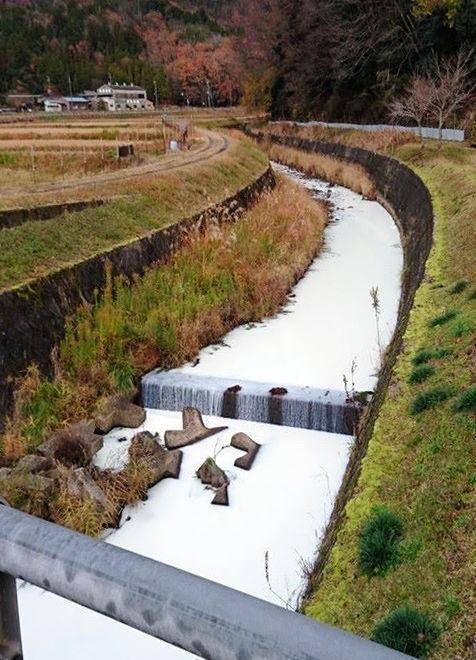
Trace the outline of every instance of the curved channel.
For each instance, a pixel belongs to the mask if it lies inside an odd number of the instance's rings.
[[[208,425],[229,424],[227,431],[185,448],[180,479],[165,479],[150,490],[148,501],[125,509],[120,528],[107,537],[109,542],[284,606],[295,607],[306,583],[305,568],[312,563],[341,484],[353,442],[351,435],[268,424],[247,420],[204,417]],[[189,364],[168,374],[178,381],[192,377],[211,383],[212,379],[272,384],[276,386],[342,391],[344,372],[349,377],[353,361],[355,390],[373,390],[380,352],[391,337],[397,319],[402,263],[402,250],[398,230],[383,207],[344,188],[309,178],[289,168],[274,166],[282,175],[288,176],[331,204],[332,219],[325,232],[325,248],[290,295],[289,301],[280,314],[259,324],[237,328],[226,336],[222,344],[204,349],[196,366]],[[25,653],[31,660],[55,656],[59,647],[70,660],[111,657],[117,660],[129,660],[131,647],[135,656],[180,659],[191,655],[31,586],[19,590]],[[195,479],[195,471],[208,456],[216,455],[238,430],[247,433],[262,446],[249,473],[234,467],[234,460],[243,453],[231,447],[219,453],[216,460],[230,478],[230,507],[210,506],[212,495]],[[95,457],[98,467],[119,467],[126,459],[129,442],[138,429],[116,429],[106,436],[103,450]],[[142,429],[163,434],[166,429],[181,428],[180,411],[149,409]],[[370,288],[378,288],[378,320],[371,302]],[[46,624],[54,621],[54,631]]]

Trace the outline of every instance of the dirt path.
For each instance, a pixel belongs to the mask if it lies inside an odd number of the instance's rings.
[[[128,180],[153,174],[168,171],[206,160],[227,150],[230,144],[226,137],[213,131],[201,130],[200,133],[205,141],[190,151],[184,151],[170,152],[165,156],[155,162],[131,167],[126,169],[79,178],[74,180],[50,182],[18,187],[2,188],[0,195],[0,201],[8,197],[18,195],[34,195],[40,193],[66,192],[72,190],[84,189],[89,187],[93,189],[100,185],[107,183]]]

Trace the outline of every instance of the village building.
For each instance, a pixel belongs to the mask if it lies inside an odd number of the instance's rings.
[[[98,107],[102,103],[108,111],[147,110],[153,108],[152,103],[147,100],[146,90],[144,88],[131,84],[106,83],[97,89],[97,101]]]
[[[90,109],[90,100],[82,96],[60,96],[58,97],[43,97],[43,103],[45,112],[80,111],[85,111]]]

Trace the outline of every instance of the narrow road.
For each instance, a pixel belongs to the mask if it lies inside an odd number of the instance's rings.
[[[117,181],[123,181],[180,168],[192,164],[207,160],[227,150],[229,146],[228,138],[214,131],[200,130],[200,134],[204,139],[204,144],[200,144],[197,148],[184,152],[180,151],[170,152],[164,157],[154,162],[125,169],[67,181],[60,181],[8,188],[3,188],[0,192],[0,199],[12,195],[34,195],[38,193],[59,192],[81,189],[89,187],[93,188],[101,184]]]

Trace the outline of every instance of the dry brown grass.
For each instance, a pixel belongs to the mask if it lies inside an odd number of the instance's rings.
[[[13,151],[4,150],[0,143],[0,191],[19,186],[30,186],[34,184],[60,180],[64,179],[75,180],[83,176],[120,170],[154,161],[153,156],[161,154],[163,150],[162,144],[155,146],[151,144],[148,153],[144,152],[126,159],[118,159],[114,142],[112,147],[94,150],[89,149],[81,150],[60,149],[41,151],[35,150],[33,158],[30,151],[21,150]]]
[[[276,313],[285,300],[288,291],[304,273],[313,257],[320,249],[327,216],[325,205],[312,199],[306,191],[290,182],[280,181],[276,191],[265,195],[238,223],[211,230],[205,235],[196,235],[165,263],[151,269],[131,286],[117,281],[115,296],[109,288],[100,304],[84,307],[68,325],[54,379],[41,379],[35,369],[19,384],[15,412],[8,424],[8,431],[3,440],[3,452],[11,459],[19,457],[39,444],[45,435],[64,424],[92,414],[98,399],[111,393],[130,390],[139,375],[155,366],[172,367],[194,358],[202,347],[219,340],[225,333],[241,323],[255,321]]]
[[[266,150],[270,159],[296,168],[318,178],[342,185],[368,198],[375,198],[375,187],[366,172],[361,166],[321,154],[309,153],[296,149],[292,149],[281,145],[269,144]]]
[[[218,341],[228,331],[240,323],[259,320],[278,311],[293,284],[302,276],[322,244],[324,228],[327,222],[326,205],[313,199],[308,192],[288,181],[280,180],[275,191],[263,195],[259,202],[235,224],[212,228],[204,235],[194,234],[184,246],[166,262],[152,268],[132,286],[117,280],[113,295],[112,281],[102,301],[94,306],[85,306],[68,325],[65,339],[55,363],[55,376],[51,379],[41,378],[37,369],[32,367],[18,388],[15,410],[1,444],[5,458],[12,461],[31,451],[54,430],[85,417],[91,417],[99,399],[106,395],[130,389],[144,370],[157,366],[175,366],[194,357],[203,346]],[[124,470],[100,472],[90,467],[86,469],[106,496],[107,506],[100,507],[92,501],[72,496],[66,484],[70,461],[68,451],[65,464],[57,463],[60,475],[47,507],[35,512],[58,523],[91,535],[98,535],[103,528],[117,524],[124,506],[145,498],[153,480],[153,472],[146,456],[132,456]],[[35,505],[35,491],[16,487],[14,501],[25,511]]]
[[[313,125],[303,126],[290,122],[272,122],[267,125],[265,130],[276,135],[297,137],[317,141],[322,141],[341,144],[346,146],[357,147],[378,152],[388,152],[401,145],[418,141],[417,137],[411,132],[405,132],[388,129],[380,131],[366,131],[351,129],[336,129]]]
[[[119,523],[121,514],[125,506],[139,502],[147,497],[148,490],[153,483],[151,470],[148,466],[146,460],[131,458],[125,468],[117,472],[109,470],[101,472],[93,468],[89,468],[89,474],[105,495],[106,501],[106,506],[100,506],[91,499],[75,497],[68,491],[67,484],[68,473],[72,468],[58,466],[60,476],[53,497],[49,503],[47,517],[58,524],[91,536],[98,536],[103,529],[110,527],[116,527]]]

